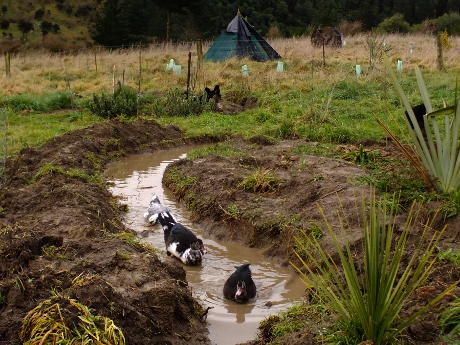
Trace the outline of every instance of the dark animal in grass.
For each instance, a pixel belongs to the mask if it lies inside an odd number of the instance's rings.
[[[334,47],[342,47],[343,43],[343,36],[341,32],[337,28],[333,27],[319,27],[313,31],[311,37],[311,42],[314,47],[322,47],[323,42],[325,46]]]
[[[253,280],[251,275],[250,264],[248,263],[240,266],[236,266],[236,271],[229,277],[225,283],[223,290],[224,297],[228,299],[233,300],[239,303],[245,303],[256,296],[256,287]]]
[[[152,225],[154,225],[158,223],[158,218],[161,213],[165,212],[169,213],[175,222],[175,218],[170,214],[169,208],[166,207],[162,205],[157,195],[155,194],[154,194],[149,204],[148,210],[144,214],[144,219],[150,223]]]
[[[203,241],[196,236],[193,232],[181,224],[176,222],[176,221],[169,211],[159,213],[158,222],[162,225],[164,233],[164,240],[165,242],[167,255],[172,255],[181,260],[185,265],[200,265],[205,251]]]
[[[216,102],[216,103],[220,101],[222,97],[221,94],[219,85],[215,85],[214,89],[212,90],[207,87],[205,88],[206,98],[206,102],[209,102],[210,99],[214,99]]]
[[[424,121],[424,116],[427,113],[425,105],[423,103],[416,106],[412,107],[417,123],[421,130],[424,137],[426,136],[425,126]],[[414,129],[414,124],[413,124],[409,115],[407,111],[405,111],[405,115],[412,129]]]

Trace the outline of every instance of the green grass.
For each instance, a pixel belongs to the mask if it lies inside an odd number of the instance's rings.
[[[69,109],[76,106],[74,96],[71,92],[52,92],[54,93],[38,94],[20,94],[0,99],[0,107],[8,107],[17,112],[24,111],[36,111],[38,112],[53,111],[61,109]]]
[[[190,135],[241,135],[248,138],[254,135],[263,135],[283,139],[295,137],[323,143],[354,143],[370,140],[382,140],[386,134],[377,124],[374,117],[381,117],[397,135],[407,136],[407,129],[403,116],[404,110],[390,84],[380,77],[370,80],[356,80],[351,77],[336,83],[327,80],[315,82],[314,88],[303,90],[280,90],[272,85],[267,85],[266,89],[257,91],[259,107],[247,110],[242,113],[232,116],[210,112],[206,112],[200,116],[186,117],[163,117],[158,119],[162,124],[176,124]],[[455,73],[429,72],[425,74],[427,84],[438,106],[442,105],[443,98],[449,105],[454,100]],[[402,84],[413,104],[419,104],[422,100],[416,92],[416,82],[413,73],[403,75]]]
[[[257,193],[273,192],[277,190],[281,183],[280,178],[275,175],[271,170],[262,168],[258,168],[251,173],[244,177],[242,181],[238,185],[238,187],[246,191]]]
[[[73,178],[77,178],[85,182],[100,184],[104,183],[104,178],[98,174],[90,175],[81,169],[75,168],[65,169],[64,167],[50,163],[45,163],[39,170],[35,175],[33,179],[33,183],[39,180],[43,177],[47,175],[53,175],[58,174],[66,176]]]
[[[238,149],[233,146],[229,144],[223,143],[220,143],[212,145],[203,147],[196,148],[190,151],[187,155],[188,158],[192,160],[207,157],[213,155],[223,157],[233,157],[237,156],[240,157],[244,156],[244,152],[242,150]]]
[[[458,267],[460,267],[460,250],[448,249],[449,250],[442,251],[438,254],[438,258],[442,261],[450,262],[452,264]]]
[[[7,150],[9,155],[17,153],[23,148],[40,146],[52,138],[73,130],[87,127],[102,120],[97,117],[84,112],[76,111],[57,113],[21,113],[8,110],[7,115],[8,129],[6,134],[7,140]]]
[[[320,325],[326,316],[327,319],[327,312],[322,304],[308,304],[297,304],[292,306],[287,310],[275,316],[275,315],[270,316],[261,322],[259,328],[265,340],[266,340],[271,344],[278,344],[278,339],[288,334],[300,331],[305,327],[314,323]]]

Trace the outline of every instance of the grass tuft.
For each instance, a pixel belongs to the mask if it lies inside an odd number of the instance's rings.
[[[51,298],[43,301],[33,309],[24,317],[20,331],[19,336],[24,345],[61,344],[78,344],[125,345],[125,338],[121,329],[110,319],[106,317],[93,314],[88,307],[71,298],[56,293]]]
[[[59,174],[73,178],[77,178],[85,182],[95,183],[96,184],[100,184],[104,183],[104,179],[101,175],[97,174],[91,175],[87,174],[84,170],[78,168],[74,168],[66,169],[64,167],[50,163],[46,163],[40,167],[39,171],[35,174],[33,178],[33,182],[37,182],[42,178],[47,175],[52,175]]]
[[[272,192],[276,191],[280,186],[282,182],[280,178],[275,175],[270,169],[258,168],[253,172],[245,177],[243,179],[238,185],[238,187],[246,191],[257,193],[261,193]]]

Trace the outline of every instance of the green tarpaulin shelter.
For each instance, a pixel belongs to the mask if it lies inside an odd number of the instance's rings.
[[[233,57],[247,57],[257,61],[266,61],[281,58],[279,54],[271,47],[241,15],[239,11],[235,17],[228,25],[226,29],[214,42],[204,56],[204,59],[210,61],[221,61]]]

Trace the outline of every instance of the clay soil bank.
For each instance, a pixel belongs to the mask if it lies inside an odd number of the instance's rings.
[[[51,301],[60,303],[63,295],[89,307],[93,314],[108,317],[122,330],[128,344],[208,344],[206,326],[199,320],[203,309],[193,298],[187,284],[183,267],[172,261],[160,262],[155,250],[138,242],[132,232],[123,225],[121,218],[123,210],[107,189],[101,174],[106,163],[123,155],[148,150],[155,150],[195,142],[209,142],[215,139],[186,140],[176,127],[162,127],[153,121],[139,121],[133,122],[109,121],[55,138],[40,148],[23,150],[19,155],[9,160],[5,179],[0,191],[0,344],[20,344],[28,338],[20,339],[18,334],[25,315],[43,301],[57,294]],[[60,307],[68,322],[76,317],[71,306],[61,303]]]

